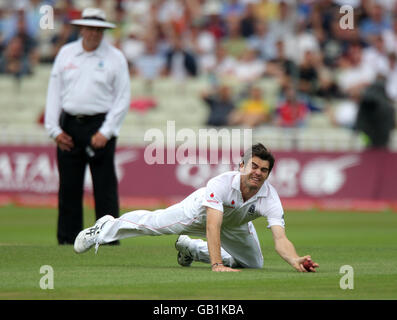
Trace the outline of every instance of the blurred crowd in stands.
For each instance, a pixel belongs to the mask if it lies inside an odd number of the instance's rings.
[[[240,125],[254,127],[269,123],[287,127],[305,127],[309,113],[327,112],[335,125],[363,130],[370,123],[379,120],[381,125],[374,132],[389,130],[395,127],[395,109],[397,98],[397,0],[168,0],[29,0],[0,0],[0,73],[9,73],[19,77],[33,73],[38,62],[52,62],[61,46],[78,38],[78,30],[70,25],[68,21],[79,17],[84,7],[101,7],[107,14],[107,20],[116,23],[117,28],[106,32],[106,38],[124,52],[129,64],[131,75],[146,80],[149,87],[158,78],[169,77],[181,82],[186,78],[207,77],[210,89],[200,97],[211,110],[207,125],[213,126]],[[262,79],[274,79],[279,85],[279,98],[274,106],[270,104],[261,86],[257,85]],[[41,30],[39,24],[42,15],[39,10],[44,3],[54,7],[55,26],[53,30]],[[344,4],[352,7],[353,29],[342,29],[339,21],[348,13],[339,11]],[[238,90],[229,83],[233,81],[239,83]],[[370,104],[370,108],[359,107]],[[371,95],[365,94],[370,89]]]

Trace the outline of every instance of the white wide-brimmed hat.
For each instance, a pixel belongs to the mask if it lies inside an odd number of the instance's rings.
[[[104,11],[100,9],[96,8],[87,8],[83,10],[81,19],[72,20],[70,23],[73,25],[82,26],[95,27],[106,28],[110,28],[112,29],[116,27],[116,25],[112,23],[106,21],[106,15]]]

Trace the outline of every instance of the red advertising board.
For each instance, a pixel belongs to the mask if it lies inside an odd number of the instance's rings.
[[[345,200],[354,201],[386,201],[397,202],[397,154],[381,150],[377,151],[353,152],[275,152],[276,163],[269,179],[277,190],[282,200],[304,204],[306,200],[314,201],[319,200],[328,202]],[[173,201],[184,197],[196,189],[205,185],[210,178],[226,171],[237,169],[237,164],[149,164],[145,157],[145,147],[119,147],[116,154],[116,165],[119,182],[120,198],[161,199]],[[2,197],[16,195],[28,197],[56,195],[58,190],[58,177],[54,146],[0,146],[0,193]],[[91,192],[91,181],[88,169],[85,184],[87,193]]]

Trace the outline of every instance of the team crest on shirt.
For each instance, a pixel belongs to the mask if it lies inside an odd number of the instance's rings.
[[[100,60],[95,68],[95,70],[102,72],[105,70],[104,65],[104,61],[102,60]]]
[[[233,208],[234,210],[235,206],[235,202],[236,201],[232,200],[230,205],[228,205],[224,204],[225,207],[229,208]]]
[[[69,64],[64,67],[64,71],[67,70],[71,70],[78,69],[78,67],[74,64],[71,62]]]
[[[214,198],[214,193],[211,193],[210,195],[211,199],[207,199],[208,202],[217,203],[218,205],[219,202],[211,198]]]
[[[249,207],[248,212],[250,215],[256,214],[255,213],[255,205],[253,204]]]

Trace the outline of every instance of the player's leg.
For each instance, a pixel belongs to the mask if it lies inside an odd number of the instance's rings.
[[[102,244],[130,237],[134,237],[148,235],[155,236],[169,234],[180,234],[187,230],[192,225],[196,223],[196,218],[186,215],[182,204],[178,203],[165,209],[155,210],[156,211],[139,210],[128,212],[116,219],[112,219],[106,223],[98,238],[100,244]]]
[[[76,238],[74,245],[74,250],[78,253],[82,253],[88,250],[96,244],[96,250],[99,245],[109,243],[126,238],[148,235],[154,236],[166,234],[178,234],[184,231],[186,227],[193,223],[196,220],[186,216],[182,204],[177,204],[167,208],[153,211],[143,210],[137,210],[128,212],[117,218],[107,215],[98,220],[93,227],[82,230]]]
[[[205,263],[210,263],[210,258],[208,249],[207,242],[201,239],[193,239],[186,235],[182,235],[178,237],[175,246],[178,252],[177,259],[178,263],[182,266],[186,267],[190,266],[193,261],[197,261]],[[236,262],[232,256],[228,252],[221,248],[221,255],[223,264],[230,267],[234,267],[237,266]],[[205,237],[205,234],[202,236]]]
[[[249,223],[242,226],[231,228],[222,228],[221,233],[221,241],[222,245],[221,250],[221,255],[223,264],[230,267],[238,267],[261,268],[263,265],[263,258],[257,234],[252,222]],[[206,263],[210,263],[210,258],[207,243],[206,241],[199,239],[192,239],[187,236],[180,236],[175,245],[178,251],[178,263],[183,266],[189,266],[194,261],[198,261]]]
[[[82,230],[76,238],[74,248],[77,253],[85,252],[93,246],[108,243],[130,237],[134,237],[148,235],[154,236],[170,234],[182,234],[192,229],[196,231],[205,228],[197,217],[192,214],[186,213],[184,201],[167,208],[153,211],[143,210],[139,210],[128,212],[117,218],[107,215],[101,218],[93,227]]]
[[[263,268],[263,257],[258,237],[254,226],[251,221],[243,225],[236,228],[222,228],[221,235],[221,239],[222,247],[233,257],[236,262],[236,267],[253,268]]]

